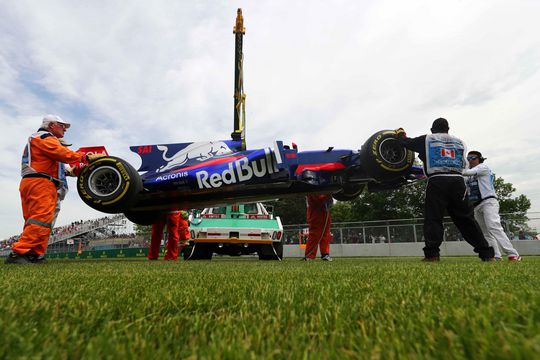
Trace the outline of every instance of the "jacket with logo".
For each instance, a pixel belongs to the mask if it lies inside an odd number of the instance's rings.
[[[42,173],[61,180],[65,179],[63,172],[64,168],[61,163],[70,163],[84,160],[86,154],[79,152],[75,152],[62,145],[57,137],[44,129],[40,129],[30,136],[23,152],[21,165],[21,177],[33,173]]]

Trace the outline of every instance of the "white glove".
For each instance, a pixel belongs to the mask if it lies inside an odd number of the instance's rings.
[[[105,154],[97,153],[93,154],[87,154],[86,156],[86,160],[87,158],[88,162],[92,162],[98,159],[106,156]]]
[[[74,177],[76,176],[73,171],[75,170],[69,165],[66,165],[64,169],[64,171],[66,176]]]

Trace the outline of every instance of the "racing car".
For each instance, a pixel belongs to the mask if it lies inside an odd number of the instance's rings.
[[[242,142],[236,140],[132,146],[131,150],[141,156],[142,162],[138,171],[125,160],[112,156],[103,157],[87,165],[78,176],[77,187],[80,196],[85,203],[94,209],[107,213],[123,213],[132,222],[140,224],[152,224],[163,211],[217,206],[232,203],[253,202],[311,193],[331,193],[335,199],[345,201],[354,199],[366,188],[371,191],[396,188],[414,179],[418,171],[413,167],[414,153],[402,147],[392,129],[378,132],[369,138],[359,151],[354,150],[329,148],[317,151],[298,151],[296,146],[287,146],[281,141],[275,141],[272,147],[250,150],[242,150]]]
[[[236,37],[235,54],[234,127],[231,139],[214,141],[132,146],[130,149],[141,157],[142,163],[138,170],[122,159],[112,156],[106,156],[85,166],[78,175],[77,186],[78,192],[83,201],[94,209],[107,213],[124,213],[127,218],[136,224],[152,224],[164,211],[218,206],[234,203],[249,203],[290,196],[315,193],[331,193],[335,199],[343,201],[354,199],[365,189],[373,191],[397,188],[412,180],[421,170],[413,167],[414,153],[401,146],[394,130],[379,131],[369,138],[359,150],[329,148],[316,151],[299,151],[295,144],[287,145],[282,141],[274,141],[269,147],[247,150],[245,139],[245,95],[243,91],[243,69],[242,37],[245,31],[241,9],[238,9],[236,24],[233,31]]]

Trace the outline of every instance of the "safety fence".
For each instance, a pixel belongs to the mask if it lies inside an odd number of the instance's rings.
[[[362,246],[363,254],[368,254],[365,249],[370,246],[379,249],[382,244],[394,244],[392,256],[399,256],[405,248],[394,246],[401,243],[405,244],[424,243],[422,217],[413,219],[406,219],[337,223],[331,224],[332,242],[333,246],[358,244]],[[49,258],[76,258],[87,259],[137,257],[146,257],[149,240],[149,235],[139,236],[132,235],[100,239],[91,239],[79,237],[54,242],[49,245],[47,252]],[[510,239],[518,241],[519,246],[524,246],[530,241],[538,240],[540,231],[540,212],[529,213],[525,216],[518,214],[501,214],[502,224]],[[294,254],[299,250],[298,245],[307,242],[307,224],[284,225],[283,242],[286,250],[290,244]],[[458,230],[448,217],[444,222],[444,241],[449,244],[458,243],[464,240]],[[123,220],[121,216],[110,219],[103,224],[94,224],[84,230],[88,231],[100,226],[105,226]],[[0,250],[0,256],[7,256],[9,249]],[[350,250],[344,251],[344,256],[355,256]],[[83,231],[81,227],[77,232]]]
[[[47,249],[47,254],[60,253],[66,253],[86,251],[97,252],[107,250],[119,250],[145,248],[149,246],[150,239],[149,235],[143,236],[137,236],[134,234],[127,236],[118,236],[102,239],[92,239],[77,237],[71,239],[67,241],[50,244]]]
[[[48,252],[47,254],[47,258],[52,259],[112,259],[135,258],[146,258],[148,253],[148,248],[125,248],[123,249],[112,249],[104,250],[86,251]],[[164,256],[164,249],[161,249],[160,256]]]
[[[334,244],[368,244],[391,243],[407,243],[424,242],[423,229],[423,218],[384,220],[359,222],[335,223],[330,226]],[[540,226],[540,213],[519,214],[501,214],[501,222],[510,240],[539,240]],[[308,224],[284,225],[284,244],[299,244],[305,242],[308,228]],[[445,218],[443,223],[444,229],[444,242],[464,241],[459,231],[450,218]]]
[[[404,219],[341,223],[334,223],[331,227],[333,238],[332,243],[336,245],[343,244],[383,244],[420,243],[424,242],[422,218]],[[119,254],[126,254],[126,249],[130,254],[132,249],[147,248],[150,240],[149,235],[139,235],[131,237],[122,237],[107,239],[94,240],[87,242],[83,242],[83,246],[79,246],[80,240],[76,239],[71,244],[63,243],[50,244],[48,254],[61,253],[90,252],[94,257],[96,253],[105,252],[100,254],[110,257],[106,251],[115,251]],[[525,217],[518,214],[502,214],[502,222],[511,240],[531,240],[536,237],[540,228],[540,213],[530,213]],[[285,245],[298,245],[307,241],[307,224],[285,225],[283,241]],[[447,243],[464,241],[460,233],[448,217],[444,222],[444,239]],[[122,249],[124,253],[118,253]]]

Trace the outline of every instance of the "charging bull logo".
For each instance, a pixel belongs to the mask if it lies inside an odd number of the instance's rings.
[[[165,161],[167,161],[167,164],[160,167],[156,172],[163,172],[186,164],[191,161],[197,161],[201,162],[216,156],[224,155],[232,153],[232,151],[226,143],[222,141],[216,141],[214,142],[203,142],[193,143],[171,156],[167,156],[168,147],[163,145],[157,145],[157,149],[163,152],[162,156]]]

